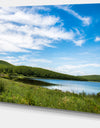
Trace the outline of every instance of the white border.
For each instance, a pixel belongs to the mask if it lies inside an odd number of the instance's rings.
[[[100,128],[100,115],[98,114],[85,113],[79,112],[62,110],[56,109],[52,109],[40,107],[37,107],[25,105],[21,105],[5,103],[0,103],[0,127],[3,128]]]
[[[3,128],[100,128],[100,115],[98,114],[93,114],[77,112],[68,111],[64,110],[60,110],[44,108],[40,107],[42,108],[35,107],[12,104],[4,103],[0,103],[0,127]],[[82,4],[82,3],[86,4],[91,3],[100,3],[100,0],[0,0],[0,6],[16,6],[41,5],[50,5],[69,4]]]
[[[59,5],[62,4],[60,5],[65,4],[81,4],[96,3],[100,3],[100,0],[0,0],[0,6],[25,6],[34,5],[32,6],[37,5]]]

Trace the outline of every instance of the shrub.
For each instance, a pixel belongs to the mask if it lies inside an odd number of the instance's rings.
[[[5,91],[5,87],[6,83],[4,80],[0,79],[0,92],[4,92]]]
[[[100,92],[96,94],[98,95],[96,96],[100,96]]]

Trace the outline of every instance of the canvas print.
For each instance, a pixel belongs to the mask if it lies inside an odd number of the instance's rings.
[[[95,113],[100,113],[100,4],[78,4],[76,5],[71,5],[33,6],[7,7],[0,7],[0,101],[4,102],[37,106],[60,109],[77,111]]]

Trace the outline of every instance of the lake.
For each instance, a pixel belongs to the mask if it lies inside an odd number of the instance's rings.
[[[79,81],[65,80],[50,79],[36,79],[38,80],[51,83],[53,84],[57,84],[56,85],[46,86],[42,86],[49,89],[58,89],[64,91],[62,92],[70,91],[68,92],[80,93],[85,92],[87,94],[98,94],[96,93],[100,92],[100,82],[93,82],[83,81]]]

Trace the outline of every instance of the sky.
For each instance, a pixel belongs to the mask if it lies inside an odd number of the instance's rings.
[[[91,75],[95,74],[100,75],[100,4],[83,4],[79,5],[62,5],[56,6],[58,5],[52,6],[33,6],[11,7],[0,7],[0,60],[4,60],[15,65],[25,65],[35,67],[39,67],[67,74],[76,75]]]

